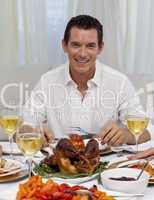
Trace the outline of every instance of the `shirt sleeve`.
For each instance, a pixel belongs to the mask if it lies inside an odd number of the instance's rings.
[[[46,116],[46,95],[44,89],[43,90],[42,80],[40,80],[37,84],[35,88],[32,91],[29,98],[25,104],[23,108],[23,120],[30,123],[37,118],[37,120],[42,121],[46,121],[47,117]]]
[[[46,83],[42,77],[41,80],[37,83],[36,87],[32,90],[30,97],[24,106],[23,111],[24,119],[23,119],[25,123],[31,124],[37,118],[40,122],[47,123],[47,126],[50,131],[57,137],[59,137],[59,138],[63,136],[62,128],[61,127],[57,120],[57,119],[53,110],[48,107],[48,102],[49,100],[48,95],[49,95],[47,91],[48,85],[46,85]]]

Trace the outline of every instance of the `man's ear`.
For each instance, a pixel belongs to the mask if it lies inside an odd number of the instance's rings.
[[[104,47],[104,42],[102,40],[102,44],[99,46],[99,50],[98,54],[99,54],[103,51]]]
[[[67,53],[67,45],[64,39],[62,41],[62,47],[65,53]]]

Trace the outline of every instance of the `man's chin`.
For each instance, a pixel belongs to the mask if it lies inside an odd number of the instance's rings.
[[[84,68],[79,67],[81,68],[76,68],[75,71],[81,74],[83,74],[89,71],[89,68],[86,68],[82,67]]]

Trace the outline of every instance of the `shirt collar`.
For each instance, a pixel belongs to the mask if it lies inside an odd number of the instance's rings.
[[[96,64],[96,68],[95,72],[94,77],[90,80],[87,82],[93,83],[95,84],[93,85],[100,86],[101,76],[101,68],[100,63],[97,59]],[[65,79],[64,84],[67,85],[72,84],[70,83],[75,83],[72,79],[70,75],[69,68],[69,62],[66,63],[65,74]]]
[[[73,83],[73,81],[70,75],[69,68],[69,62],[66,63],[65,72],[65,77],[64,84],[67,85],[69,85],[72,81]]]
[[[94,77],[90,80],[88,81],[93,83],[97,86],[100,86],[101,80],[101,67],[99,61],[96,60],[96,67]]]

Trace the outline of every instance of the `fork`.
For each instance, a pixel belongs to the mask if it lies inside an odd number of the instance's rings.
[[[97,133],[91,132],[89,132],[80,127],[76,126],[78,127],[71,127],[66,131],[69,132],[69,133],[73,131],[78,131],[84,134],[83,136],[82,134],[83,139],[90,139],[94,137],[97,137]]]
[[[76,126],[78,127],[70,127],[70,130],[77,131],[79,131],[88,135],[95,135],[97,134],[93,132],[89,132],[80,127]]]

